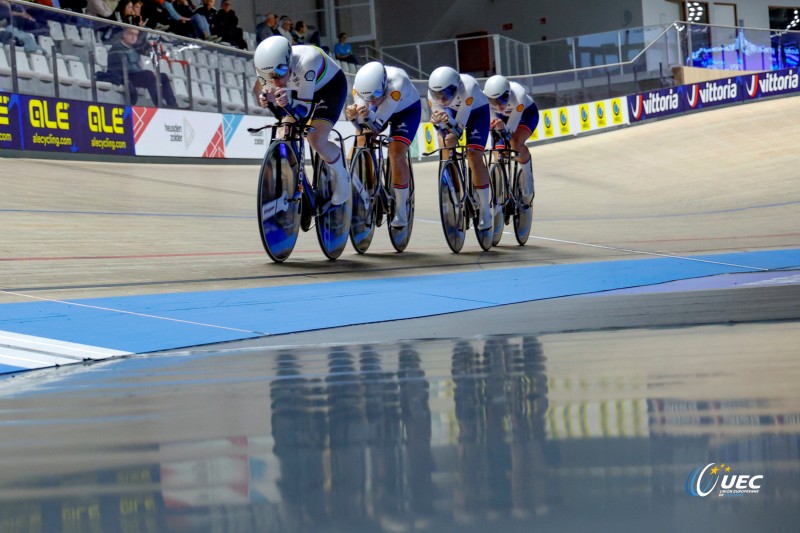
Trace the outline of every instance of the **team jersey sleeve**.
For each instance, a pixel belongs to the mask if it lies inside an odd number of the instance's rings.
[[[525,109],[525,101],[526,91],[520,86],[512,86],[512,92],[514,96],[513,108],[507,121],[506,126],[510,132],[514,132],[519,124],[523,113]]]
[[[457,127],[462,131],[465,127],[473,108],[474,100],[474,90],[478,89],[477,84],[474,80],[462,77],[464,87],[463,88],[464,93],[461,97],[461,103],[454,119]]]
[[[297,67],[296,80],[297,87],[292,101],[290,101],[289,106],[294,113],[302,118],[309,114],[315,93],[318,68],[312,61],[305,61],[301,59],[298,63]],[[324,62],[324,58],[319,60]]]
[[[379,132],[388,120],[395,112],[402,98],[402,94],[400,90],[390,88],[390,92],[375,110],[370,112],[370,120],[374,129]]]

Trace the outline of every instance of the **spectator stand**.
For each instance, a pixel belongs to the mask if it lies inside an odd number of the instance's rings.
[[[140,51],[139,64],[142,69],[153,72],[156,81],[164,74],[180,108],[201,111],[265,115],[266,111],[257,106],[252,94],[255,76],[250,65],[253,53],[225,45],[184,37],[154,29],[142,28],[74,12],[12,0],[3,0],[21,6],[37,20],[45,22],[33,41],[25,43],[14,35],[5,35],[0,56],[0,90],[24,94],[126,105],[132,104],[125,82],[128,73],[122,72],[122,83],[109,71],[109,52],[126,27],[140,31],[140,42],[136,45]],[[136,105],[164,107],[163,102],[155,102],[144,88],[136,88]],[[7,30],[0,26],[0,37]],[[109,41],[103,39],[108,35],[114,35]]]

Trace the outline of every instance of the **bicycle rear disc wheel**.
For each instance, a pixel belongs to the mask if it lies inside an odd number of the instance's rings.
[[[461,184],[458,168],[452,161],[447,161],[442,167],[439,177],[439,199],[442,227],[447,244],[454,253],[459,253],[463,247],[465,240],[465,216],[460,200],[464,192],[460,190]]]
[[[392,245],[397,252],[403,252],[408,246],[413,228],[415,205],[415,195],[414,197],[415,188],[413,172],[410,172],[409,191],[407,202],[407,226],[400,228],[394,228],[389,223],[389,234]],[[391,174],[387,171],[386,178],[386,188],[394,198],[394,192],[391,180]],[[408,157],[409,170],[411,170],[411,164],[410,157]],[[390,213],[392,219],[395,213]]]
[[[325,256],[332,260],[337,259],[342,253],[347,244],[352,213],[352,203],[350,197],[345,203],[337,206],[329,206],[325,211],[316,213],[316,230],[319,243]],[[314,186],[318,206],[323,206],[329,202],[333,191],[333,178],[329,166],[317,155],[315,159],[314,172]]]
[[[494,194],[493,195],[492,207],[494,211],[493,224],[492,246],[497,246],[500,242],[502,238],[504,227],[504,206],[507,199],[507,192],[505,186],[505,182],[504,169],[500,163],[495,163],[490,170],[490,178]]]
[[[376,219],[375,208],[376,170],[374,160],[369,150],[360,149],[355,152],[351,165],[352,215],[349,233],[351,242],[355,250],[361,254],[365,253],[370,246],[374,236]]]
[[[269,257],[276,262],[283,262],[289,257],[295,246],[299,232],[301,203],[296,197],[298,193],[298,164],[296,154],[288,143],[279,141],[272,144],[262,163],[258,186],[258,219],[262,243]]]
[[[513,217],[513,223],[516,239],[519,245],[525,245],[529,237],[532,227],[532,217],[533,213],[532,204],[527,204],[523,203],[522,185],[522,170],[519,170],[514,181],[514,196],[516,203],[516,208]]]

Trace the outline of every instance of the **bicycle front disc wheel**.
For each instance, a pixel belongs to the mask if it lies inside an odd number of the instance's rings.
[[[514,196],[516,207],[513,217],[513,223],[516,239],[519,245],[525,245],[529,237],[532,226],[532,217],[533,213],[532,204],[528,204],[524,203],[524,197],[522,191],[522,178],[523,180],[522,170],[519,170],[514,181]]]
[[[288,143],[276,140],[269,148],[262,163],[258,186],[257,202],[259,227],[263,245],[270,258],[276,262],[284,262],[292,252],[298,238],[300,219],[300,205],[298,189],[298,163],[296,155]]]
[[[500,242],[503,234],[504,226],[504,208],[507,198],[507,192],[505,186],[505,182],[504,169],[501,163],[495,163],[490,170],[490,178],[494,194],[493,199],[491,204],[494,211],[492,246],[497,246]]]
[[[316,230],[319,243],[325,256],[332,260],[337,259],[343,252],[348,240],[352,211],[352,203],[349,198],[345,203],[337,206],[328,205],[324,210],[316,214]],[[333,192],[333,178],[330,167],[317,155],[314,168],[314,186],[316,193],[317,205],[323,207],[330,202]]]
[[[409,191],[406,208],[407,208],[407,226],[400,228],[395,228],[389,225],[389,233],[391,244],[397,252],[403,252],[409,243],[413,227],[415,207],[415,189],[413,173],[411,170],[411,163],[410,156],[407,157],[410,172]],[[387,171],[386,178],[386,187],[392,197],[394,197],[394,192],[391,180],[391,174]],[[392,218],[395,213],[391,213]]]
[[[352,205],[352,212],[351,223],[349,232],[352,245],[357,252],[363,254],[368,250],[374,237],[376,221],[375,204],[375,192],[377,180],[375,162],[369,150],[365,149],[359,149],[353,158],[350,169],[351,175]]]
[[[463,195],[458,167],[451,161],[446,161],[440,171],[438,188],[441,220],[445,238],[450,249],[455,253],[459,253],[465,243],[465,218],[460,199]]]

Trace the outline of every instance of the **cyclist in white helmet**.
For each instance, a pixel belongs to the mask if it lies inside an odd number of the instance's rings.
[[[491,76],[486,82],[483,91],[489,100],[489,104],[494,115],[490,124],[491,128],[499,131],[506,129],[510,134],[511,148],[519,154],[517,159],[523,171],[524,179],[522,183],[522,192],[526,203],[531,201],[535,195],[531,156],[530,152],[525,143],[537,126],[539,119],[539,110],[532,98],[527,93],[523,86],[500,75]]]
[[[492,228],[493,222],[492,210],[490,209],[491,193],[488,170],[483,155],[488,137],[490,112],[487,98],[481,90],[476,80],[471,76],[459,73],[453,68],[444,66],[433,70],[428,83],[428,100],[432,110],[431,121],[439,129],[441,145],[449,148],[456,145],[464,129],[467,135],[467,160],[473,176],[473,183],[478,195],[480,206],[480,214],[479,229],[483,230]],[[442,158],[449,157],[448,151],[443,151]]]
[[[421,107],[419,94],[405,71],[399,68],[383,65],[379,62],[370,62],[361,67],[355,77],[353,91],[354,104],[347,107],[345,111],[348,119],[356,122],[357,129],[361,132],[365,128],[377,132],[382,131],[391,123],[389,153],[393,186],[397,209],[391,223],[392,227],[401,228],[408,225],[407,201],[409,192],[410,170],[407,159],[408,150],[416,134],[421,119]],[[358,137],[357,144],[362,147],[366,141],[363,137]]]
[[[344,106],[347,92],[347,80],[337,64],[320,49],[314,46],[300,45],[292,46],[284,36],[271,36],[260,43],[255,51],[254,62],[258,76],[256,89],[259,93],[259,105],[266,107],[271,103],[281,107],[279,119],[287,115],[297,119],[305,119],[314,103],[316,107],[311,121],[314,131],[308,134],[308,142],[329,166],[334,177],[334,189],[331,201],[332,205],[343,205],[350,196],[350,179],[340,148],[328,138],[330,133]]]

